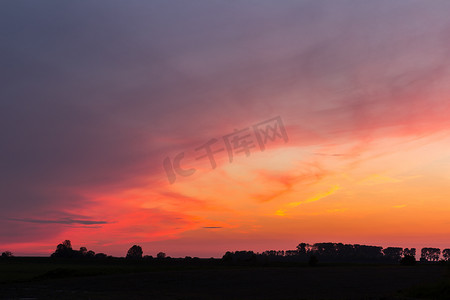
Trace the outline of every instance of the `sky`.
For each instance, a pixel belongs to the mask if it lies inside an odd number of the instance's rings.
[[[16,255],[50,255],[63,240],[70,239],[74,248],[84,246],[94,251],[122,257],[133,244],[141,245],[146,256],[162,251],[173,257],[220,257],[228,250],[292,250],[301,242],[338,242],[384,246],[450,248],[450,83],[450,3],[446,1],[385,0],[377,1],[204,0],[144,1],[6,1],[0,3],[0,251],[10,250]]]

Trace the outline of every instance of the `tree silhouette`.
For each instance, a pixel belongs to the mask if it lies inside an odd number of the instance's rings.
[[[403,255],[406,256],[410,256],[415,257],[416,255],[416,248],[405,248],[403,252]]]
[[[67,258],[72,257],[74,256],[76,251],[75,252],[72,248],[71,242],[70,240],[66,240],[60,244],[58,244],[56,250],[51,256],[52,257],[65,257]]]
[[[300,243],[297,247],[297,249],[300,255],[306,255],[311,249],[311,245],[310,245],[306,243]]]
[[[87,253],[87,248],[85,247],[80,247],[79,253],[81,256],[85,256]]]
[[[72,249],[72,245],[70,240],[65,240],[65,241],[57,245],[55,252],[50,256],[52,257],[67,258],[78,258],[76,259],[90,258],[97,257],[94,251],[89,250],[85,247],[80,247],[80,250],[74,250]]]
[[[384,249],[383,250],[384,256],[388,259],[394,261],[400,261],[403,253],[403,248],[397,247],[389,247]]]
[[[237,251],[233,252],[227,251],[223,257],[222,256],[222,261],[227,263],[238,264],[252,264],[256,263],[258,254],[256,254],[252,251]],[[265,254],[259,254],[259,256],[268,256]]]
[[[143,252],[141,247],[137,245],[133,245],[128,251],[126,257],[128,259],[142,259]]]
[[[450,261],[450,249],[444,249],[442,252],[442,257],[443,255],[444,260],[449,261]]]
[[[107,258],[107,255],[104,253],[98,253],[93,256],[97,259],[103,259]]]
[[[431,248],[422,248],[421,253],[421,261],[438,261],[439,259],[440,253],[440,249],[438,248],[433,248],[429,247]]]
[[[65,240],[61,245],[66,248],[68,249],[72,249],[71,241],[69,240]]]
[[[2,258],[6,258],[13,257],[13,256],[12,252],[8,251],[4,251],[1,256]]]
[[[222,260],[223,262],[230,263],[233,261],[233,253],[229,251],[228,251],[223,255]]]
[[[158,255],[156,256],[158,259],[162,259],[166,258],[166,254],[164,252],[160,252],[156,254]]]
[[[328,243],[316,243],[312,245],[305,243],[301,243],[297,246],[297,250],[284,251],[284,255],[295,259],[295,255],[299,260],[308,260],[313,253],[320,261],[375,261],[383,258],[382,247],[376,246],[369,246],[365,245],[336,243],[326,242]],[[400,260],[400,256],[396,259]]]
[[[283,250],[267,250],[262,253],[263,255],[272,256],[283,256],[285,255],[285,251]]]
[[[359,260],[377,260],[383,257],[383,248],[379,246],[375,246],[361,245],[358,244],[354,245],[354,257]]]

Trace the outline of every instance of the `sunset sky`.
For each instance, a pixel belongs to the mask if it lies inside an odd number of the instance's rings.
[[[301,242],[341,242],[384,246],[450,248],[450,25],[448,1],[392,1],[277,1],[273,0],[103,1],[3,1],[0,5],[0,154],[0,251],[10,250],[16,255],[50,255],[61,241],[69,238],[74,246],[123,257],[130,246],[140,244],[147,256],[162,251],[171,256],[221,257],[227,250],[290,250]],[[236,148],[230,163],[224,137],[240,135],[253,144],[248,154]],[[171,183],[163,163],[172,162],[181,152],[180,168],[196,170],[188,176],[177,174]],[[262,152],[253,126],[270,120],[261,127],[272,135]],[[216,167],[212,167],[202,148],[209,140],[213,151]],[[287,139],[279,132],[284,129]]]

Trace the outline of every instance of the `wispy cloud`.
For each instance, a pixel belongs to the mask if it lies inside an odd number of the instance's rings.
[[[284,210],[277,210],[275,213],[275,215],[281,216],[285,216],[286,214]]]
[[[402,205],[397,205],[391,206],[394,208],[403,208],[407,206],[406,204],[400,204]]]
[[[295,207],[300,205],[304,203],[314,202],[324,198],[334,193],[341,188],[340,187],[339,185],[334,185],[332,188],[327,191],[319,193],[305,200],[294,202],[289,203],[290,208],[291,207]]]
[[[0,167],[0,249],[7,243],[52,243],[61,236],[104,245],[175,238],[188,230],[206,244],[217,228],[223,226],[223,231],[246,224],[273,226],[271,230],[257,232],[262,238],[270,239],[293,228],[283,220],[277,225],[258,218],[266,213],[277,222],[299,207],[302,215],[325,213],[339,217],[337,208],[349,206],[348,216],[357,216],[361,206],[368,209],[408,206],[407,213],[421,203],[423,195],[443,198],[433,207],[438,215],[448,212],[447,192],[448,170],[441,162],[448,162],[448,144],[439,144],[407,156],[423,145],[401,142],[446,133],[450,126],[450,107],[446,95],[450,94],[449,17],[450,1],[392,1],[326,1],[262,1],[257,10],[250,1],[200,1],[149,1],[141,5],[99,1],[88,5],[73,0],[54,8],[48,3],[9,1],[0,13],[5,46],[0,59],[0,76],[4,81],[1,91],[0,134],[2,138]],[[225,162],[209,172],[200,172],[169,187],[162,163],[164,158],[190,150],[194,161],[196,146],[275,115],[282,115],[289,137],[289,144],[259,152],[252,148],[250,156],[229,164],[224,149],[216,158]],[[320,200],[338,191],[337,182],[346,187],[331,206]],[[355,233],[370,222],[355,217]],[[441,186],[431,189],[437,182],[432,174],[447,176]],[[309,222],[315,229],[326,223],[317,218]],[[331,230],[317,228],[315,239]],[[423,175],[423,180],[409,181],[409,175]],[[429,162],[440,158],[428,169],[431,174],[423,174]],[[292,217],[291,224],[305,227]],[[181,166],[191,168],[187,158]],[[424,147],[432,140],[423,138]],[[430,220],[421,218],[427,227]],[[227,241],[239,240],[230,235]],[[112,37],[102,32],[115,32]],[[182,248],[174,242],[173,249]],[[62,30],[48,30],[56,26]]]
[[[290,208],[296,207],[302,204],[307,203],[314,202],[322,199],[334,193],[341,188],[339,185],[334,185],[327,191],[316,194],[313,196],[305,200],[294,202],[289,203],[282,209],[278,209],[275,213],[275,215],[280,216],[286,216],[287,214],[287,210]]]
[[[23,218],[25,219],[8,218],[8,220],[22,222],[34,223],[45,224],[65,224],[70,225],[75,224],[90,225],[94,225],[106,224],[110,223],[106,221],[84,220],[66,218],[55,220],[35,219]]]
[[[365,185],[374,185],[386,183],[397,183],[402,181],[400,180],[392,177],[379,174],[373,174],[369,176],[359,181],[361,182],[358,183]]]

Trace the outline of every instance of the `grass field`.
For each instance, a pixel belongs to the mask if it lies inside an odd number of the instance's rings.
[[[233,299],[450,299],[448,271],[448,267],[441,265],[418,265],[414,266],[330,264],[311,267],[304,265],[248,266],[223,266],[219,261],[203,260],[196,263],[173,262],[131,262],[119,259],[99,261],[52,260],[45,258],[16,258],[0,261],[0,299],[7,299]]]

